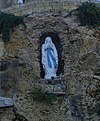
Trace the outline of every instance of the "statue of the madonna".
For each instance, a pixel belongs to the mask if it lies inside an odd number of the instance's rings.
[[[51,79],[55,77],[56,77],[56,73],[58,68],[58,54],[55,46],[52,41],[51,37],[46,37],[45,40],[45,42],[42,46],[42,63],[45,74],[45,77],[43,78],[47,79]]]

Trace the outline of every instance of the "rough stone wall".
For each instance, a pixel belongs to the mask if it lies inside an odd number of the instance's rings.
[[[5,46],[5,52],[1,59],[6,60],[19,59],[19,63],[24,63],[19,68],[19,81],[17,93],[15,99],[15,104],[18,113],[26,117],[30,121],[90,121],[94,120],[95,121],[99,121],[99,118],[97,114],[97,110],[96,106],[99,102],[99,96],[97,92],[100,85],[100,40],[99,42],[100,36],[100,32],[90,28],[86,27],[78,26],[77,16],[73,14],[72,17],[65,18],[59,13],[48,13],[50,14],[44,13],[46,14],[37,14],[36,16],[30,17],[25,20],[26,26],[27,24],[27,29],[25,30],[22,25],[18,26],[15,30],[11,37],[11,41]],[[28,94],[34,85],[41,81],[40,73],[39,54],[39,44],[40,40],[39,39],[42,33],[46,33],[48,32],[54,32],[59,33],[59,35],[63,49],[62,52],[62,56],[64,59],[64,78],[66,82],[66,96],[58,99],[53,105],[47,105],[41,102],[33,102]],[[13,116],[13,113],[10,113],[11,117],[10,115],[3,113],[0,117],[2,121],[5,117],[10,121]]]
[[[0,9],[3,8],[11,7],[12,5],[12,1],[10,0],[0,0]]]

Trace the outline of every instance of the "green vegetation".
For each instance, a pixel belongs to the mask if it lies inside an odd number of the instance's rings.
[[[56,96],[54,94],[50,93],[47,91],[43,89],[41,88],[43,87],[34,87],[30,93],[31,96],[33,101],[35,100],[36,101],[43,102],[48,104],[52,104],[52,102],[56,101]]]
[[[78,9],[77,9],[79,13],[79,18],[81,25],[86,25],[95,27],[100,26],[100,7],[98,6],[94,3],[88,2],[84,2],[81,6],[80,5]]]
[[[8,14],[3,12],[0,12],[0,32],[2,40],[6,43],[10,40],[10,36],[11,32],[15,31],[14,30],[14,27],[18,26],[19,24],[23,24],[26,29],[26,26],[23,20],[25,16],[16,16],[12,14]]]
[[[100,24],[100,6],[99,2],[98,4],[90,2],[84,2],[83,4],[78,7],[78,8],[73,10],[68,13],[65,17],[66,18],[72,15],[73,12],[77,11],[78,13],[80,24],[82,26],[88,25],[90,27],[95,27],[99,28]]]

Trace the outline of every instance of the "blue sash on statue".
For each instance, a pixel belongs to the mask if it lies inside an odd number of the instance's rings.
[[[49,67],[52,68],[52,62],[50,61],[50,57],[52,60],[55,68],[56,68],[56,64],[57,66],[56,61],[56,60],[53,55],[51,51],[53,51],[49,48],[47,48],[47,59]]]

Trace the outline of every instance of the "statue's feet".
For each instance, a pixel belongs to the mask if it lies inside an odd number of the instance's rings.
[[[55,77],[52,76],[51,78],[53,81]]]

